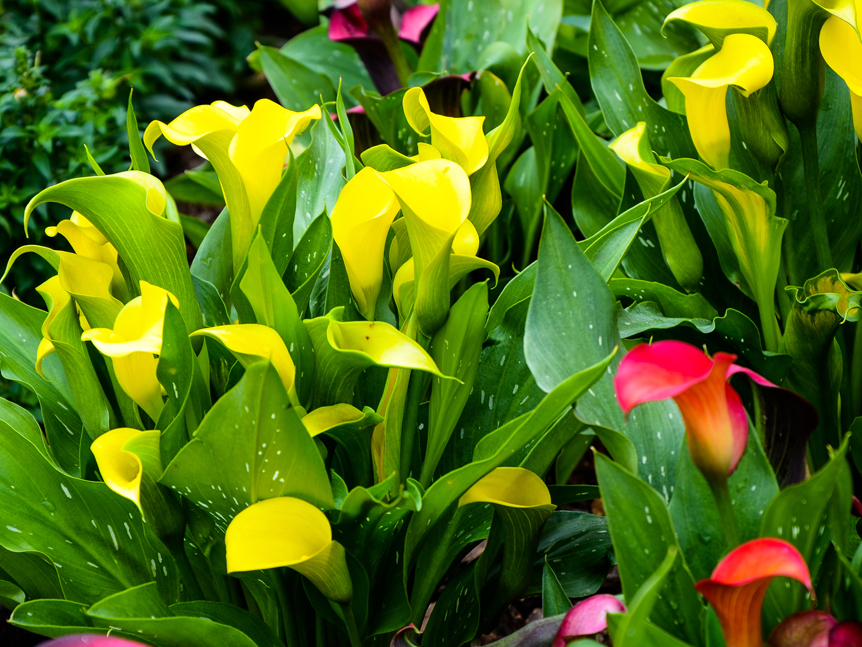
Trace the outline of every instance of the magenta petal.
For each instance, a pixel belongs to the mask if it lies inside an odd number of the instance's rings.
[[[329,39],[335,41],[340,41],[357,38],[366,38],[371,37],[368,25],[362,15],[358,5],[354,3],[342,8],[337,9],[331,14],[328,33]]]
[[[797,612],[785,618],[770,634],[768,644],[772,647],[828,647],[828,640],[830,631],[838,622],[826,611],[814,610]]]
[[[747,375],[751,380],[760,385],[775,388],[780,388],[755,372],[747,368],[733,364],[729,369],[727,375],[728,379],[735,374],[740,373]]]
[[[831,647],[862,647],[862,622],[856,621],[845,621],[836,625],[830,632],[828,646]]]
[[[418,44],[421,43],[423,33],[428,26],[432,23],[439,11],[439,4],[432,5],[418,5],[408,10],[403,14],[399,31],[398,36],[403,40]]]
[[[75,634],[61,637],[56,639],[41,643],[36,647],[149,647],[142,643],[131,641],[125,639],[95,634]]]
[[[567,641],[579,636],[588,636],[596,634],[607,628],[607,622],[606,617],[608,613],[626,613],[625,605],[614,596],[605,594],[599,594],[580,601],[568,611],[552,643],[552,647],[565,647]]]
[[[662,341],[652,344],[643,344],[635,347],[621,361],[614,381],[619,402],[624,412],[628,413],[634,407],[645,402],[672,398],[703,381],[709,376],[713,363],[702,350],[686,343],[675,341]]]

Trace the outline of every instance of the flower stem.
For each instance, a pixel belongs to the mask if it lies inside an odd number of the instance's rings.
[[[388,53],[394,67],[400,83],[403,88],[408,87],[408,80],[412,72],[409,64],[403,51],[397,34],[391,22],[387,22],[386,24],[373,26],[376,31]]]
[[[833,267],[832,255],[829,243],[826,222],[821,197],[816,122],[808,122],[798,127],[801,140],[805,182],[810,224],[814,244],[818,273]]]
[[[725,537],[730,551],[740,545],[741,541],[738,523],[732,505],[727,478],[720,481],[715,481],[708,479],[709,485],[716,503]]]
[[[350,602],[341,605],[350,642],[351,647],[362,647],[362,642],[359,637],[359,633]]]
[[[758,302],[758,307],[763,333],[765,349],[771,352],[777,352],[779,348],[781,335],[775,315],[774,294],[770,294]]]
[[[851,363],[851,392],[853,399],[851,403],[852,413],[853,417],[859,416],[862,411],[862,322],[855,323],[855,332]]]

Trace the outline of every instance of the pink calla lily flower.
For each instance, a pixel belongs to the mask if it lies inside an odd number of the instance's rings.
[[[565,647],[567,643],[578,637],[591,636],[603,631],[607,628],[607,613],[626,613],[626,606],[615,596],[604,594],[598,594],[580,601],[567,612],[553,640],[552,647]]]
[[[702,580],[695,585],[696,590],[704,596],[716,612],[722,627],[727,647],[763,647],[761,619],[762,604],[768,588],[774,578],[780,576],[792,578],[802,583],[814,595],[809,571],[804,559],[797,549],[786,541],[774,538],[762,538],[745,543],[728,554],[717,566],[710,579]]]
[[[95,634],[72,634],[41,643],[36,647],[148,647],[148,645],[141,643],[115,637]]]
[[[783,620],[772,632],[768,641],[769,647],[862,647],[862,623],[855,621],[849,621],[839,622],[825,611],[811,610],[794,613]]]
[[[738,394],[727,382],[736,373],[743,373],[761,386],[779,388],[750,369],[735,365],[736,355],[719,352],[711,358],[698,348],[679,341],[662,341],[648,345],[639,345],[626,355],[620,364],[615,382],[619,403],[626,414],[642,403],[672,398],[679,407],[685,423],[689,449],[694,463],[709,480],[725,480],[737,467],[745,450],[748,434],[748,422],[745,410]]]

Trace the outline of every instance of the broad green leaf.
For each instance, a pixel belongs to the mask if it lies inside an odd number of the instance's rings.
[[[613,356],[612,353],[593,366],[571,376],[545,397],[533,411],[506,425],[508,432],[506,436],[502,437],[495,453],[488,457],[474,462],[454,471],[435,481],[425,494],[422,509],[411,518],[405,541],[405,570],[411,565],[417,548],[421,545],[429,529],[451,505],[476,482],[497,467],[503,465],[509,457],[537,437],[554,422],[602,375]]]
[[[46,356],[41,369],[47,379],[43,379],[35,369],[38,346],[42,338],[41,329],[46,314],[6,295],[0,295],[0,348],[2,355],[0,369],[4,378],[17,382],[35,393],[39,399],[47,437],[53,455],[60,467],[72,475],[79,475],[79,448],[82,436],[82,423],[75,410],[74,399],[59,357]]]
[[[572,606],[571,602],[562,587],[556,574],[549,564],[546,555],[542,575],[542,608],[543,616],[548,617],[563,614],[569,610]]]
[[[114,493],[104,484],[81,480],[67,476],[48,463],[35,447],[19,435],[9,435],[0,445],[0,461],[4,466],[0,478],[0,497],[3,501],[3,526],[0,530],[0,543],[6,550],[43,554],[55,564],[65,598],[90,603],[117,591],[156,580],[162,595],[170,601],[179,595],[177,572],[168,554],[155,547],[157,542],[142,521],[140,513],[134,504]],[[39,484],[40,496],[25,497],[19,493],[25,483]]]
[[[820,424],[810,437],[809,448],[813,469],[818,469],[829,461],[826,445],[839,446],[842,432],[838,415],[838,388],[842,376],[841,356],[835,337],[839,325],[845,321],[858,321],[862,316],[862,293],[851,289],[833,269],[807,280],[801,288],[787,288],[793,296],[793,308],[786,324],[782,349],[794,359],[785,386],[814,404],[820,416]]]
[[[332,228],[329,218],[325,213],[316,218],[304,232],[290,258],[282,278],[293,298],[301,317],[308,307],[311,294],[318,277],[322,270],[332,247]]]
[[[628,298],[637,302],[646,301],[654,302],[660,306],[663,313],[668,317],[712,320],[719,314],[711,304],[699,293],[685,294],[661,283],[624,278],[614,278],[609,281],[609,286],[617,299]]]
[[[607,124],[613,134],[618,136],[641,121],[647,122],[651,144],[661,153],[669,152],[671,157],[697,158],[697,154],[691,139],[685,118],[662,107],[651,98],[645,88],[637,60],[624,36],[600,2],[596,2],[593,6],[589,40],[589,63],[591,84]]]
[[[322,460],[314,442],[290,404],[280,378],[269,362],[260,362],[249,367],[238,384],[214,404],[191,441],[181,450],[167,467],[160,482],[206,510],[223,531],[234,516],[257,501],[282,496],[291,496],[303,499],[323,508],[333,507],[332,493]]]
[[[225,208],[215,220],[197,251],[190,270],[192,277],[208,283],[213,287],[224,304],[229,304],[231,283],[233,279],[232,248],[229,214]]]
[[[445,380],[438,377],[432,378],[427,442],[423,460],[420,482],[426,485],[430,483],[438,463],[466,405],[480,368],[480,357],[484,335],[484,325],[488,310],[488,285],[484,282],[472,286],[453,306],[445,323],[431,340],[430,353],[441,372],[458,380]]]
[[[722,557],[728,550],[717,509],[707,481],[694,465],[687,449],[682,449],[676,491],[670,505],[670,511],[681,548],[694,577],[698,580],[708,578]],[[729,480],[729,484],[735,515],[739,524],[743,542],[758,538],[763,514],[773,497],[778,493],[778,485],[755,433],[750,433],[747,447],[739,466]]]
[[[102,629],[96,629],[91,620],[86,614],[86,605],[82,603],[60,599],[49,600],[31,600],[19,606],[8,621],[15,626],[33,633],[51,638],[77,633],[106,634],[110,631],[112,636],[132,640],[138,639],[135,635],[106,628]]]
[[[55,599],[63,599],[63,593],[57,573],[57,568],[39,553],[13,552],[0,547],[0,569],[2,569],[2,577],[10,579],[25,592],[29,599],[38,599],[42,598]]]
[[[240,286],[253,312],[256,323],[265,325],[275,330],[283,340],[291,356],[296,372],[296,387],[300,402],[308,402],[314,371],[314,356],[310,338],[306,329],[302,322],[297,306],[281,278],[266,247],[262,234],[258,234],[253,241],[246,260],[246,268],[240,279]]]
[[[210,227],[207,223],[197,218],[180,214],[180,222],[183,228],[184,234],[193,248],[198,249],[202,243]]]
[[[179,300],[181,312],[188,328],[194,330],[201,326],[201,314],[195,296],[189,272],[182,227],[150,209],[151,204],[158,209],[157,185],[162,186],[154,177],[133,170],[125,177],[121,175],[75,178],[44,190],[31,200],[25,213],[25,221],[36,206],[49,202],[58,202],[83,214],[108,240],[117,250],[129,273],[132,291],[137,294],[139,282],[144,281],[168,290]],[[149,190],[138,182],[148,182]]]
[[[293,223],[296,213],[296,209],[298,178],[298,164],[289,149],[289,163],[278,185],[264,207],[259,223],[260,230],[264,238],[279,276],[283,274],[294,248]]]
[[[510,309],[520,302],[530,298],[534,287],[536,271],[538,267],[537,263],[533,262],[525,268],[509,281],[498,295],[491,306],[485,328],[486,334],[488,336],[502,324],[505,316]]]
[[[362,106],[368,118],[383,141],[401,154],[408,155],[414,155],[418,152],[416,144],[420,141],[426,141],[417,134],[407,122],[402,105],[405,89],[398,90],[383,97],[373,91],[367,92],[365,88],[352,88],[350,93]]]
[[[561,19],[563,4],[560,0],[541,2],[534,0],[523,0],[514,4],[508,4],[500,0],[473,3],[448,0],[441,4],[440,11],[423,49],[417,68],[422,71],[447,72],[451,74],[466,73],[475,69],[484,49],[496,42],[506,42],[522,54],[526,54],[526,38],[528,17],[530,27],[539,38],[551,48]],[[468,48],[465,43],[473,43]]]
[[[183,174],[175,176],[164,183],[166,189],[175,200],[195,204],[224,206],[224,199],[216,173],[212,170],[205,170],[194,169],[186,170]],[[211,168],[207,163],[204,168]]]
[[[319,72],[310,68],[290,54],[272,47],[262,46],[258,48],[262,68],[280,103],[288,109],[299,112],[307,109],[320,101],[322,96],[324,101],[332,101],[335,97],[335,88],[331,80]]]
[[[826,524],[826,514],[841,471],[844,466],[850,438],[846,436],[828,464],[806,481],[786,488],[769,504],[763,516],[760,535],[767,537],[777,537],[793,544],[807,562],[813,581],[816,581],[823,554],[819,546]],[[798,583],[777,582],[769,588],[764,604],[765,628],[769,630],[786,616],[803,607],[806,596],[806,589]]]
[[[311,145],[296,158],[298,176],[296,210],[293,225],[293,240],[300,240],[313,221],[325,211],[330,212],[335,205],[337,197],[346,182],[342,174],[342,169],[345,164],[344,152],[323,121],[319,120],[309,129],[313,139]]]
[[[539,542],[532,582],[527,594],[538,595],[543,591],[542,566],[545,560],[553,569],[566,596],[570,598],[582,598],[596,593],[606,578],[613,564],[613,551],[606,518],[579,511],[566,511],[558,510],[552,514],[545,525]]]
[[[658,493],[643,482],[600,454],[596,454],[596,469],[606,511],[625,597],[629,601],[659,567],[670,549],[680,550],[666,503]],[[660,591],[658,600],[649,615],[651,621],[674,636],[695,645],[703,645],[701,626],[702,606],[696,595],[692,594],[695,581],[681,555],[674,563]]]
[[[562,380],[602,357],[608,350],[621,345],[616,328],[614,299],[604,280],[596,271],[579,247],[568,228],[556,212],[546,208],[545,227],[540,245],[537,277],[528,312],[524,343],[525,356],[539,386],[545,390],[552,388]],[[596,425],[620,431],[633,442],[638,453],[640,475],[669,500],[673,489],[679,449],[684,435],[684,427],[676,406],[671,402],[656,402],[643,405],[632,412],[627,423],[616,400],[612,378],[622,353],[618,354],[602,378],[578,403],[578,418],[587,425]]]
[[[26,596],[23,590],[11,582],[0,580],[0,604],[8,609],[13,610],[17,606],[25,601]]]

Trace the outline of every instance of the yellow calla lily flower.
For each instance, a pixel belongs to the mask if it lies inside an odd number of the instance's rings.
[[[50,333],[50,325],[57,317],[60,311],[70,303],[71,298],[68,292],[62,288],[59,276],[55,276],[48,279],[36,289],[43,297],[48,307],[48,314],[43,322],[41,329],[43,337],[38,347],[35,367],[40,376],[46,379],[42,371],[42,365],[44,358],[56,350]]]
[[[467,218],[471,204],[471,195],[469,179],[463,169],[451,161],[441,159],[422,162],[388,172],[383,175],[398,199],[405,219],[418,274],[421,278],[422,271],[442,249],[452,244],[453,237]]]
[[[714,168],[719,170],[728,167],[730,150],[730,131],[726,106],[726,95],[728,87],[735,87],[745,97],[767,85],[773,76],[774,61],[768,46],[759,38],[746,34],[730,34],[725,37],[722,49],[699,66],[691,78],[675,77],[667,79],[678,87],[685,97],[686,114],[692,138],[701,157]]]
[[[713,44],[716,48],[721,48],[724,38],[731,33],[744,33],[758,37],[768,45],[773,41],[777,28],[777,21],[766,9],[746,0],[700,0],[677,9],[668,15],[663,24],[662,31],[668,23],[679,20],[688,23],[703,33]]]
[[[840,18],[834,16],[827,19],[820,32],[820,49],[825,61],[845,82],[849,86],[854,128],[858,138],[862,139],[862,62],[862,43],[858,34],[850,24]]]
[[[403,97],[403,109],[408,122],[415,131],[424,136],[431,136],[431,144],[439,153],[442,158],[453,161],[463,168],[467,175],[471,175],[485,164],[489,156],[489,147],[483,131],[484,117],[469,117],[457,118],[440,115],[431,111],[423,89],[418,87],[409,89]],[[428,155],[434,153],[420,147],[419,154],[420,159],[429,159]]]
[[[156,375],[158,361],[156,357],[161,351],[164,320],[168,299],[179,308],[178,300],[163,288],[141,281],[141,295],[125,305],[117,316],[112,329],[104,328],[94,328],[83,332],[82,341],[91,341],[102,354],[111,358],[117,380],[121,387],[155,422],[163,408],[162,389]]]
[[[307,577],[330,600],[344,605],[352,599],[353,591],[343,546],[332,538],[331,525],[324,513],[311,504],[294,497],[278,497],[257,502],[237,514],[228,526],[225,537],[227,572],[231,573],[288,567]]]
[[[268,359],[276,370],[292,402],[297,405],[295,385],[295,365],[283,340],[275,330],[260,324],[236,324],[203,329],[193,332],[190,337],[205,336],[217,340],[227,348],[245,368],[264,359]]]
[[[137,438],[142,434],[149,434],[159,438],[160,431],[151,431],[143,432],[139,430],[128,428],[119,428],[110,431],[98,437],[91,445],[91,450],[97,462],[99,470],[106,485],[116,493],[128,499],[140,507],[141,503],[140,499],[141,481],[143,473],[143,464],[138,455],[124,448],[130,440]]]
[[[380,174],[367,166],[357,173],[343,188],[331,213],[331,220],[334,238],[343,257],[351,288],[359,310],[366,319],[373,320],[383,276],[383,257],[388,232],[400,208],[397,198]]]
[[[333,405],[320,407],[312,411],[302,418],[302,422],[312,437],[316,436],[329,430],[341,425],[356,422],[363,419],[366,414],[349,404],[343,403]]]
[[[123,301],[128,296],[124,278],[117,262],[118,252],[108,240],[83,216],[77,212],[73,212],[71,218],[60,222],[55,226],[46,227],[45,232],[49,237],[54,237],[59,234],[65,238],[78,256],[101,262],[109,266],[113,273],[111,284],[111,291]]]
[[[288,147],[295,135],[301,133],[311,121],[321,118],[320,106],[316,106],[297,114],[267,99],[256,101],[252,110],[220,102],[207,106],[198,106],[185,112],[168,124],[158,121],[151,122],[144,133],[144,142],[152,155],[152,145],[162,135],[176,145],[191,145],[212,163],[219,177],[230,216],[235,270],[241,265],[264,207],[280,181]]]
[[[460,498],[458,506],[462,507],[472,503],[489,503],[514,508],[530,508],[550,506],[550,510],[554,509],[549,491],[542,479],[532,471],[518,467],[498,467],[477,482]]]
[[[860,26],[860,16],[862,16],[862,0],[814,0],[814,3],[825,10],[832,15],[842,20],[853,27],[858,33]],[[862,38],[862,33],[859,37]]]

